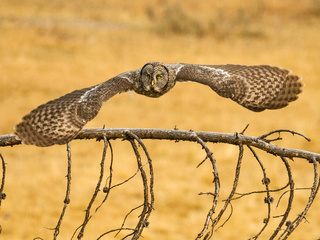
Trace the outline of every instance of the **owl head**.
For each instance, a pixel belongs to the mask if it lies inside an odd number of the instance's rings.
[[[169,91],[175,84],[174,78],[170,75],[172,75],[167,67],[163,63],[157,62],[150,62],[142,67],[140,74],[139,80],[135,84],[134,90],[138,93],[151,97],[159,97]]]

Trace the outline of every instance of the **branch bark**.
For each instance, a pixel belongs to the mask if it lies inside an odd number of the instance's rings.
[[[91,129],[83,129],[75,139],[96,139],[97,141],[104,140],[104,146],[102,160],[100,166],[100,174],[96,188],[86,210],[86,215],[82,225],[76,229],[71,239],[75,236],[79,229],[81,229],[78,235],[79,239],[83,237],[86,225],[106,200],[111,190],[114,188],[124,184],[133,178],[140,172],[142,178],[144,193],[144,203],[132,209],[125,217],[121,228],[105,232],[98,237],[99,240],[106,235],[115,231],[119,232],[125,230],[130,232],[123,239],[130,237],[137,239],[141,236],[142,232],[149,224],[148,220],[154,205],[154,194],[153,189],[154,178],[152,162],[147,149],[145,145],[141,139],[166,140],[196,142],[200,144],[206,153],[206,157],[198,166],[208,159],[211,161],[214,177],[213,181],[214,185],[214,191],[200,194],[207,194],[213,196],[213,203],[205,219],[205,223],[201,232],[197,235],[196,239],[210,239],[215,231],[224,226],[226,222],[230,219],[233,212],[233,204],[235,200],[247,195],[259,193],[267,194],[263,202],[268,204],[267,218],[263,219],[263,226],[259,233],[249,239],[257,239],[265,229],[272,218],[271,213],[271,204],[275,201],[270,193],[282,190],[291,187],[280,197],[279,201],[286,192],[290,192],[286,210],[284,214],[280,216],[272,216],[282,218],[270,239],[273,239],[280,234],[279,239],[287,239],[288,237],[305,217],[310,207],[313,202],[320,187],[318,169],[318,162],[320,162],[320,154],[309,152],[302,150],[279,147],[274,144],[277,141],[282,140],[282,134],[290,133],[304,138],[305,140],[310,141],[307,137],[291,130],[278,130],[256,137],[248,136],[244,135],[244,131],[235,134],[225,133],[177,130],[151,129],[128,129],[130,128],[119,129],[89,128]],[[220,181],[218,173],[218,167],[211,151],[205,142],[233,144],[239,146],[239,151],[238,162],[235,170],[234,183],[228,198],[216,217],[212,217],[216,212],[218,202],[220,186]],[[287,220],[293,205],[294,190],[295,192],[293,177],[289,163],[287,158],[298,158],[305,159],[313,164],[314,174],[314,180],[308,202],[303,211],[293,220]],[[111,185],[112,176],[113,154],[111,145],[109,140],[118,138],[128,140],[131,144],[137,159],[138,169],[133,175],[124,181],[115,185]],[[261,191],[257,191],[241,194],[235,192],[238,184],[244,149],[244,144],[248,147],[260,165],[263,176],[262,184],[265,185],[266,190]],[[288,183],[284,187],[270,191],[269,186],[270,180],[267,176],[264,166],[254,148],[256,148],[279,157],[285,165],[288,175]],[[106,181],[106,186],[102,189],[106,195],[102,202],[96,209],[94,213],[90,214],[92,206],[100,189],[104,174],[104,163],[106,155],[106,149],[109,144],[111,152],[110,169],[109,167],[110,174]],[[54,239],[57,238],[65,211],[69,201],[71,177],[71,154],[70,143],[67,143],[68,161],[67,190],[63,209],[56,227],[54,229]],[[123,226],[131,213],[142,207],[138,222],[135,228],[129,228]],[[11,146],[21,144],[21,142],[13,135],[0,136],[0,146]],[[222,216],[229,205],[232,210],[228,218],[218,227],[216,227]],[[141,157],[137,143],[141,146],[147,158],[148,162],[142,165]],[[3,158],[0,153],[0,160],[2,160],[3,176],[2,184],[0,187],[0,196],[2,192],[5,175],[5,163]],[[146,171],[143,167],[149,167],[149,179]],[[234,197],[235,194],[240,195],[240,197]]]
[[[262,135],[261,137],[256,137],[235,133],[225,133],[211,132],[178,130],[174,129],[173,130],[159,129],[113,128],[86,128],[79,132],[79,133],[75,139],[103,139],[104,134],[108,139],[127,138],[127,133],[130,132],[142,139],[156,139],[163,140],[186,141],[197,141],[197,137],[201,138],[204,142],[223,143],[227,143],[235,145],[246,145],[255,147],[267,152],[292,159],[293,158],[299,158],[306,159],[312,163],[314,158],[320,164],[320,154],[296,149],[279,147],[270,142],[275,139],[269,140],[265,137],[275,133],[291,132],[290,133],[299,135],[304,137],[303,135],[289,130],[280,130],[274,131],[269,134]],[[22,143],[12,134],[0,136],[0,147],[18,145]],[[309,139],[305,137],[305,139]]]

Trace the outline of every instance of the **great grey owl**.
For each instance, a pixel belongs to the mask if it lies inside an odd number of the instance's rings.
[[[43,147],[58,144],[64,144],[69,142],[74,138],[87,122],[93,119],[98,113],[104,102],[105,102],[116,94],[132,90],[139,94],[151,97],[159,97],[173,88],[176,82],[192,81],[207,85],[222,97],[229,98],[241,105],[253,111],[259,112],[268,109],[278,109],[287,106],[289,102],[296,100],[298,94],[302,92],[302,88],[304,84],[300,81],[301,77],[294,75],[290,75],[291,71],[277,67],[265,65],[254,66],[234,65],[201,65],[177,63],[170,64],[166,64],[158,62],[149,62],[141,68],[133,71],[126,72],[114,77],[107,81],[91,87],[74,91],[59,98],[48,102],[38,107],[22,118],[21,122],[15,126],[15,135],[25,144],[31,144]]]

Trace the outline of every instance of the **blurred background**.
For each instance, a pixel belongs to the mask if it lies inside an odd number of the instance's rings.
[[[159,128],[222,132],[241,132],[249,122],[246,134],[256,136],[278,129],[291,129],[302,133],[313,140],[308,142],[296,136],[286,135],[280,145],[320,153],[319,69],[320,53],[320,0],[203,1],[187,0],[183,1],[143,0],[132,1],[118,0],[45,1],[37,0],[2,0],[0,4],[0,111],[1,117],[0,134],[10,134],[21,117],[39,105],[72,91],[100,83],[123,72],[140,68],[148,61],[161,61],[166,63],[181,62],[199,64],[225,64],[230,63],[251,65],[268,64],[290,69],[296,74],[302,76],[305,87],[298,100],[281,110],[254,113],[229,100],[219,97],[208,87],[192,83],[177,84],[170,92],[157,100],[131,93],[118,95],[109,100],[95,119],[85,127]],[[42,148],[31,146],[14,146],[0,149],[7,163],[5,190],[7,197],[0,210],[1,239],[31,239],[38,236],[49,240],[53,233],[47,229],[55,226],[62,207],[65,192],[66,156],[65,145]],[[195,237],[202,227],[212,199],[196,194],[213,189],[211,168],[209,164],[196,168],[205,156],[200,146],[190,143],[177,143],[162,141],[145,141],[155,165],[155,210],[150,219],[150,227],[143,232],[144,239],[190,239]],[[97,182],[103,143],[76,140],[71,143],[73,163],[71,203],[60,232],[60,239],[69,239],[83,218],[85,208]],[[89,224],[85,239],[96,239],[101,233],[120,226],[123,218],[128,211],[141,203],[142,191],[139,179],[115,191],[106,207],[95,215],[94,223]],[[249,238],[258,233],[266,216],[266,206],[262,204],[264,196],[252,196],[236,201],[232,218],[225,226],[215,233],[216,239]],[[222,185],[221,200],[226,197],[232,183],[233,172],[237,158],[237,146],[210,145],[218,162]],[[136,170],[135,158],[128,142],[112,141],[115,154],[114,181],[119,182],[131,176]],[[319,197],[312,207],[306,219],[293,234],[291,239],[318,239],[319,235]],[[262,190],[262,174],[252,157],[249,153],[245,156],[247,172],[243,171],[241,186],[238,191]],[[291,163],[296,179],[296,187],[309,187],[312,182],[312,166],[301,159]],[[286,184],[284,168],[278,159],[266,158],[267,170],[272,179],[271,187],[276,188]],[[297,191],[295,205],[298,213],[302,211],[310,191]],[[275,215],[284,213],[274,207]],[[265,236],[273,232],[271,225]]]

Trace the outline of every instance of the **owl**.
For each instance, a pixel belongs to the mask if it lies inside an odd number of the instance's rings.
[[[61,97],[41,105],[22,118],[22,121],[14,127],[14,134],[25,144],[29,144],[44,147],[56,144],[65,144],[71,141],[85,125],[97,115],[103,104],[105,102],[116,94],[128,91],[133,91],[139,94],[154,98],[158,98],[172,89],[177,82],[186,82],[190,81],[200,83],[208,86],[219,95],[225,98],[229,98],[246,108],[252,111],[258,112],[267,109],[277,109],[285,107],[292,101],[296,100],[304,85],[301,81],[301,77],[296,75],[290,75],[291,71],[277,67],[266,65],[253,66],[237,65],[202,65],[179,63],[175,63],[167,64],[159,62],[149,62],[139,69],[126,72],[116,76],[100,84],[87,88],[76,90]]]

